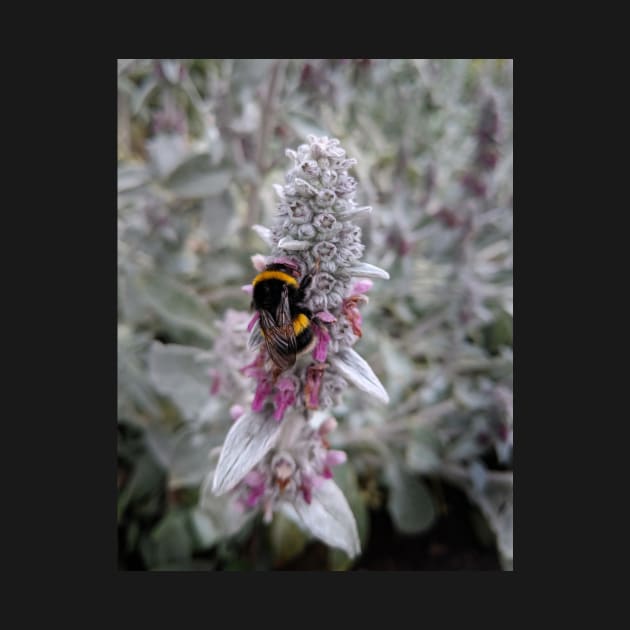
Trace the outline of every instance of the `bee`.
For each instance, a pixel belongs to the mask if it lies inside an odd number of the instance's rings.
[[[295,364],[297,357],[310,351],[316,345],[311,323],[312,313],[304,304],[305,294],[312,281],[313,273],[306,273],[299,283],[291,266],[283,263],[271,263],[253,279],[252,305],[259,315],[259,331],[273,365],[273,376],[274,380],[283,372]],[[253,338],[257,337],[256,329]]]

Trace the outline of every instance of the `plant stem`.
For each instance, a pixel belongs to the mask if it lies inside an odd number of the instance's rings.
[[[247,226],[248,228],[260,221],[260,206],[259,193],[260,181],[268,171],[269,167],[266,163],[265,158],[265,154],[272,126],[273,116],[275,112],[275,101],[278,91],[280,71],[284,66],[284,60],[277,60],[272,66],[270,79],[266,97],[263,106],[259,137],[256,149],[256,155],[255,160],[259,178],[251,185],[248,200],[248,207]]]

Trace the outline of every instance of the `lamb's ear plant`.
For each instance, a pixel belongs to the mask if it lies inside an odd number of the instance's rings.
[[[132,59],[118,61],[118,307],[119,530],[122,566],[151,568],[267,568],[305,560],[299,553],[310,533],[338,548],[327,551],[327,568],[353,566],[341,549],[356,553],[356,536],[346,510],[339,508],[332,520],[305,513],[317,490],[318,504],[344,505],[325,478],[331,475],[354,513],[362,549],[382,534],[368,513],[386,511],[397,534],[431,536],[438,513],[450,514],[441,488],[464,491],[470,501],[468,508],[479,542],[494,542],[503,568],[512,568],[512,314],[512,64],[511,60],[172,60]],[[274,260],[290,265],[298,279],[310,271],[317,274],[306,296],[317,344],[290,369],[271,379],[259,329],[241,287]],[[375,266],[388,270],[388,281]]]
[[[271,227],[256,225],[255,229],[272,250],[266,255],[253,256],[255,271],[262,271],[269,264],[284,264],[300,277],[313,274],[303,304],[311,314],[310,325],[315,342],[312,350],[299,357],[291,368],[277,374],[263,338],[258,312],[254,313],[249,326],[253,360],[241,369],[251,380],[253,399],[228,432],[215,469],[210,472],[201,492],[201,508],[209,508],[218,496],[230,493],[244,511],[262,510],[265,522],[270,522],[274,512],[280,511],[314,536],[354,557],[360,552],[359,536],[353,514],[344,495],[332,478],[332,467],[347,461],[345,452],[331,449],[327,438],[337,424],[331,412],[348,385],[354,386],[382,405],[389,403],[387,392],[370,366],[353,347],[362,336],[362,319],[359,309],[372,285],[371,278],[388,279],[387,271],[361,260],[364,248],[356,218],[372,211],[355,203],[356,179],[348,173],[357,161],[348,157],[336,138],[308,136],[308,143],[286,152],[292,163],[286,174],[284,185],[276,185],[277,214]]]

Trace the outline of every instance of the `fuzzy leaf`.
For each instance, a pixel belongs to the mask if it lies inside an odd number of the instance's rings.
[[[402,534],[418,534],[428,529],[434,522],[436,515],[434,503],[430,493],[423,481],[409,474],[393,460],[389,460],[385,470],[385,474],[389,485],[388,508],[395,526]]]
[[[295,240],[288,237],[283,237],[278,243],[278,248],[292,251],[293,250],[304,250],[310,248],[311,244],[310,242],[306,241]]]
[[[400,400],[404,392],[417,377],[415,366],[408,356],[406,356],[405,349],[400,345],[392,343],[387,337],[382,337],[378,343],[383,361],[384,372],[386,375],[387,390],[394,402]]]
[[[350,381],[359,389],[375,397],[376,399],[385,404],[389,403],[389,396],[381,383],[365,360],[352,349],[344,349],[330,359],[331,363],[343,377]]]
[[[477,433],[471,428],[464,431],[457,436],[453,442],[449,444],[445,451],[445,459],[453,462],[466,461],[482,455],[487,448],[483,443],[478,440]]]
[[[291,519],[281,512],[275,514],[269,530],[270,542],[274,560],[274,564],[276,567],[284,565],[288,562],[297,557],[305,548],[308,538],[300,527]]]
[[[405,452],[405,460],[408,466],[413,472],[422,473],[427,473],[435,471],[440,465],[442,460],[440,453],[441,446],[439,440],[433,431],[424,428],[420,428],[415,430],[407,444]]]
[[[198,348],[173,344],[165,345],[159,342],[154,342],[149,350],[148,363],[150,379],[159,393],[169,397],[179,409],[185,419],[190,420],[195,420],[206,403],[210,395],[211,380],[208,374],[208,364],[198,360],[203,351]]]
[[[117,186],[118,184],[118,193],[126,192],[139,187],[146,183],[150,177],[147,169],[145,166],[133,165],[126,165],[118,168]]]
[[[217,536],[221,538],[231,536],[236,533],[255,515],[255,511],[248,512],[244,512],[234,499],[234,495],[228,494],[217,496],[212,489],[214,478],[216,471],[211,470],[206,477],[201,487],[200,492],[199,507],[203,515],[208,519]]]
[[[420,441],[410,441],[407,445],[405,461],[412,471],[425,474],[436,471],[440,465],[441,460],[437,453],[427,444]]]
[[[389,279],[390,277],[388,272],[376,266],[362,262],[354,265],[347,270],[352,276],[361,277],[365,277],[385,279]]]
[[[341,489],[347,500],[356,520],[360,543],[364,548],[369,535],[369,520],[368,511],[359,489],[356,474],[351,464],[347,463],[335,467],[334,472],[334,480]],[[352,566],[353,562],[344,552],[338,549],[331,549],[328,555],[328,565],[331,570],[347,570]]]
[[[191,519],[197,541],[196,547],[201,550],[210,548],[219,540],[221,536],[209,515],[198,508],[195,508],[191,513]]]
[[[157,569],[171,563],[186,561],[191,557],[193,550],[193,544],[188,525],[188,514],[184,511],[174,510],[169,512],[165,516],[152,531],[149,538],[143,541],[141,548],[145,561],[151,569]]]
[[[266,454],[277,442],[282,424],[270,417],[250,411],[242,416],[233,424],[228,433],[225,440],[214,477],[212,489],[218,495],[224,494],[236,486],[243,478]]]
[[[172,456],[169,467],[169,488],[175,488],[197,486],[201,483],[208,473],[211,466],[207,454],[214,448],[219,446],[221,442],[221,437],[209,432],[203,432],[196,429],[186,429],[179,432],[175,441]]]
[[[341,220],[349,220],[347,219],[355,220],[360,217],[372,213],[372,207],[368,206],[364,206],[362,207],[354,207],[342,212],[337,213],[337,218]]]
[[[298,518],[297,522],[314,536],[330,546],[341,549],[352,559],[360,553],[360,545],[356,521],[345,497],[334,481],[328,479],[315,491],[310,504],[306,503],[301,496],[291,507],[283,507],[283,512],[292,519]]]
[[[480,492],[473,488],[468,491],[471,499],[478,504],[488,523],[496,536],[497,546],[501,555],[502,563],[507,565],[511,568],[513,564],[513,483],[488,482],[484,490]]]
[[[142,84],[139,89],[135,91],[132,97],[131,109],[133,116],[138,114],[148,98],[158,86],[157,78],[152,77],[148,77]]]
[[[180,163],[185,156],[188,149],[186,139],[180,135],[174,134],[160,134],[146,142],[146,148],[152,162],[156,169],[159,176],[164,177],[173,171]]]
[[[196,294],[177,281],[157,273],[147,273],[137,279],[135,283],[137,290],[141,293],[144,300],[158,315],[173,326],[194,332],[206,339],[211,340],[215,337],[211,323],[213,316],[211,311]]]
[[[208,236],[209,242],[216,247],[220,247],[225,245],[225,238],[234,230],[235,224],[234,202],[230,192],[226,190],[221,194],[204,199],[202,207],[202,225]]]
[[[299,137],[305,140],[309,135],[322,136],[326,135],[326,131],[321,128],[316,121],[298,114],[293,114],[288,117],[288,123]]]
[[[220,194],[228,187],[231,177],[229,171],[217,171],[212,168],[208,154],[199,154],[191,157],[175,169],[165,182],[165,186],[173,193],[181,199],[192,199],[215,196]]]
[[[266,227],[261,225],[256,224],[251,227],[261,239],[269,246],[273,246],[273,241],[270,229]]]

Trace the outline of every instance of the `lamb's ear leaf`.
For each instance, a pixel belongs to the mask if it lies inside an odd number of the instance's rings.
[[[241,416],[230,428],[223,445],[212,484],[212,491],[218,495],[224,494],[235,487],[260,461],[276,444],[282,425],[271,417],[250,411]]]
[[[327,480],[313,492],[311,502],[307,503],[301,495],[291,506],[283,510],[285,514],[296,521],[302,527],[329,546],[343,550],[352,559],[360,553],[360,542],[355,518],[342,491],[333,480]]]

